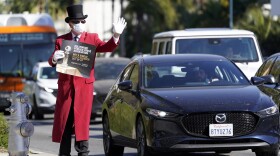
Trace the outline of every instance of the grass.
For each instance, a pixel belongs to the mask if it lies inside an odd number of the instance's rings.
[[[1,112],[0,114],[0,152],[5,151],[7,150],[8,146],[8,124],[3,114]]]

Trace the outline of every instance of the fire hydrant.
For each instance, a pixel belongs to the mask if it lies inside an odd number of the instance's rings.
[[[28,121],[26,116],[30,114],[31,112],[31,106],[28,102],[28,98],[24,93],[18,92],[13,92],[11,95],[10,102],[11,100],[11,106],[7,109],[11,114],[8,122],[9,124],[9,131],[8,146],[8,150],[9,156],[27,156],[29,151],[29,147],[30,139],[34,132],[34,127],[32,123]]]

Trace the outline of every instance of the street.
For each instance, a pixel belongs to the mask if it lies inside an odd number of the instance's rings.
[[[48,153],[58,155],[59,145],[58,143],[53,143],[51,140],[51,136],[53,120],[53,116],[51,115],[45,115],[45,119],[43,120],[31,120],[31,121],[34,125],[34,133],[30,140],[30,148],[31,150],[40,151]],[[102,137],[102,128],[101,119],[97,117],[97,121],[94,121],[90,126],[90,139],[89,143],[90,156],[104,156],[103,144]],[[249,150],[245,151],[231,152],[230,154],[220,155],[223,156],[245,156],[243,155],[250,156],[255,156],[255,155],[255,154]],[[136,156],[136,149],[129,148],[125,148],[125,152],[124,156]],[[195,153],[193,154],[189,154],[189,156],[213,156],[216,154],[212,153]],[[77,155],[77,153],[72,144],[72,150],[71,154],[73,155]],[[72,143],[73,144],[74,143],[74,139],[73,138]]]

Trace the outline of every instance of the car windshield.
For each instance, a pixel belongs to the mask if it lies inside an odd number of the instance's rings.
[[[20,45],[2,45],[0,48],[1,53],[0,62],[0,73],[7,73],[15,75],[28,76],[32,71],[33,66],[38,62],[45,61],[50,57],[53,51],[54,45],[53,43],[48,43],[44,44],[37,44],[18,46]]]
[[[125,61],[112,60],[111,62],[101,61],[100,62],[96,61],[95,64],[94,68],[95,75],[95,79],[98,80],[112,79],[116,79],[120,73],[128,63],[129,62]]]
[[[246,77],[233,63],[225,61],[189,61],[181,62],[175,61],[169,62],[160,62],[148,64],[147,63],[144,67],[143,81],[144,87],[149,88],[165,88],[188,87],[214,86],[230,86],[247,85],[251,85]]]
[[[39,75],[40,78],[43,79],[58,79],[58,73],[56,72],[56,68],[50,67],[45,67],[41,68]]]
[[[256,49],[253,38],[247,37],[241,37],[239,38],[207,38],[185,39],[180,39],[176,40],[176,54],[191,53],[201,53],[212,54],[221,55],[226,57],[234,61],[235,62],[255,62],[259,60],[258,58]]]

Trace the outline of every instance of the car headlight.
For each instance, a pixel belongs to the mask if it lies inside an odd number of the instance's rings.
[[[177,116],[177,114],[169,112],[159,110],[150,108],[147,108],[146,111],[147,113],[153,116],[158,117],[164,118],[173,117]]]
[[[273,106],[262,110],[257,113],[258,114],[261,116],[265,116],[263,117],[273,115],[279,113],[278,107],[277,106]]]

